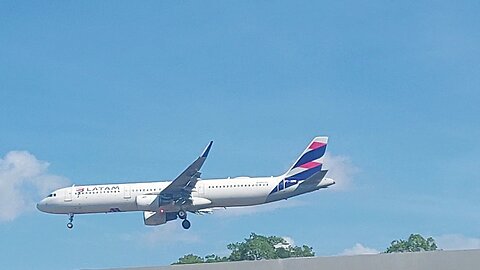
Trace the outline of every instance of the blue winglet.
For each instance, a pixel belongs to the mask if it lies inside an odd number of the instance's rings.
[[[204,151],[201,156],[202,158],[206,158],[208,155],[210,150],[213,143],[213,141],[210,141],[210,142]]]

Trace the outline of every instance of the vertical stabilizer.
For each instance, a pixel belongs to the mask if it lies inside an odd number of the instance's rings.
[[[303,152],[297,160],[290,169],[286,172],[285,176],[285,180],[294,180],[299,181],[308,179],[311,176],[321,170],[326,149],[328,140],[328,137],[315,137],[313,140]]]

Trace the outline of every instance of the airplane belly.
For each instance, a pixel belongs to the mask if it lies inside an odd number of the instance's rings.
[[[246,206],[260,204],[264,203],[266,201],[267,195],[263,192],[250,193],[244,192],[224,192],[226,193],[211,194],[207,198],[212,201],[212,206],[217,207]]]
[[[248,206],[261,204],[265,202],[265,198],[255,197],[250,197],[248,198],[226,198],[218,199],[216,200],[212,203],[214,207],[224,207],[243,206]]]
[[[66,202],[66,207],[69,212],[68,213],[80,214],[87,213],[96,213],[117,212],[136,211],[137,209],[134,199],[114,198],[105,198],[85,197],[83,198],[76,198],[71,201],[69,206]]]

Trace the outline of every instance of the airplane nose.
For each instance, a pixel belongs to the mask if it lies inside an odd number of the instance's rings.
[[[42,201],[36,204],[37,209],[40,211],[45,212],[45,203],[42,199]]]

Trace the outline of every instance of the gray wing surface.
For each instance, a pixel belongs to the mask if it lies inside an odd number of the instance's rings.
[[[163,190],[161,191],[160,195],[165,198],[176,200],[182,199],[187,200],[190,198],[192,190],[195,186],[200,176],[200,170],[204,163],[208,155],[212,145],[214,141],[210,141],[210,142],[201,155],[189,166],[177,177]]]

